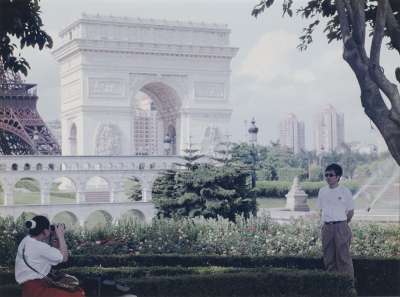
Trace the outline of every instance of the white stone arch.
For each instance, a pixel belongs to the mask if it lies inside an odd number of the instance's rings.
[[[38,179],[31,176],[21,176],[13,182],[12,186],[13,198],[13,204],[40,204],[42,200],[41,195],[43,187],[43,182],[39,177]],[[20,187],[22,183],[26,183],[26,187]],[[36,192],[36,187],[38,188]]]
[[[70,126],[68,131],[69,135],[68,139],[68,143],[70,151],[70,155],[77,155],[77,153],[78,137],[77,126],[75,122],[72,122]]]
[[[52,180],[49,186],[49,204],[66,203],[76,203],[77,192],[77,188],[76,183],[71,177],[65,176],[58,176]]]
[[[180,75],[176,76],[170,75],[143,74],[132,73],[130,79],[130,95],[129,97],[133,99],[136,94],[140,91],[142,91],[145,93],[150,92],[151,88],[146,86],[154,84],[161,84],[170,88],[175,92],[177,100],[179,98],[179,108],[183,103],[188,94],[188,80],[186,75]],[[155,94],[149,93],[153,95]]]
[[[179,113],[183,104],[183,100],[187,97],[183,91],[183,87],[173,80],[163,79],[163,75],[158,77],[146,77],[133,83],[130,96],[131,100],[131,109],[134,110],[136,95],[140,92],[142,92],[151,98],[152,102],[155,104],[157,112],[157,134],[156,138],[157,146],[157,154],[164,154],[164,145],[163,141],[168,133],[168,127],[173,127],[173,130],[176,131],[177,129]],[[177,139],[175,131],[173,135],[172,151],[176,152],[176,147]],[[134,148],[136,141],[132,135],[132,148]]]
[[[100,228],[105,227],[113,222],[113,216],[108,211],[101,209],[99,209],[92,212],[85,218],[84,223],[84,227],[90,229]],[[101,215],[104,220],[105,221],[101,221]],[[91,220],[95,220],[92,224]],[[99,217],[93,217],[97,215]]]
[[[66,225],[66,229],[72,229],[77,226],[79,225],[79,219],[77,215],[70,211],[60,211],[51,218],[51,222],[54,223],[62,223]]]
[[[122,145],[123,135],[122,131],[119,126],[119,125],[113,122],[108,122],[106,123],[102,123],[97,126],[96,131],[94,136],[95,150],[95,155],[110,155],[108,156],[120,155],[122,152]]]
[[[25,221],[30,219],[39,214],[31,211],[24,210],[14,216],[15,221],[18,222],[24,223]]]
[[[83,200],[86,202],[109,202],[111,198],[111,182],[107,177],[100,175],[97,175],[89,177],[85,180],[84,195],[85,199]]]
[[[130,209],[122,213],[119,219],[120,222],[127,221],[131,221],[129,220],[136,221],[142,223],[144,223],[146,220],[144,213],[137,209]]]

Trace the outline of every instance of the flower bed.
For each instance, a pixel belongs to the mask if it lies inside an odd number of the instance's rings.
[[[305,220],[295,220],[288,224],[277,224],[268,217],[258,217],[247,220],[239,218],[233,223],[223,219],[216,220],[212,219],[154,220],[150,225],[143,225],[132,222],[126,222],[97,231],[79,230],[67,232],[66,237],[68,245],[73,255],[118,254],[188,254],[211,255],[248,256],[254,257],[261,256],[296,256],[321,257],[320,228],[317,221]],[[400,256],[400,230],[396,224],[388,225],[352,223],[353,237],[351,252],[355,256],[393,257]],[[0,266],[13,265],[17,245],[24,236],[26,231],[21,227],[22,223],[15,223],[10,219],[0,218]]]

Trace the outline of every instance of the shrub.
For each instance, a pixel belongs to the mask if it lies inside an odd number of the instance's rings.
[[[216,218],[219,216],[234,221],[236,215],[242,215],[248,217],[256,213],[256,200],[250,194],[248,182],[249,172],[238,166],[229,166],[217,167],[207,164],[187,164],[189,169],[182,171],[168,171],[160,178],[155,181],[153,192],[153,200],[157,209],[157,216],[170,218],[197,217],[202,216],[208,218]]]
[[[291,188],[292,182],[286,181],[257,181],[256,187],[253,191],[253,195],[256,197],[271,197],[284,198]],[[301,188],[304,190],[309,197],[317,197],[318,195],[319,189],[326,185],[326,183],[322,181],[316,182],[304,182],[300,183]],[[354,194],[357,192],[360,187],[359,184],[353,181],[346,180],[343,183],[344,186],[348,187],[350,191]]]
[[[154,219],[151,224],[145,225],[133,222],[127,222],[94,231],[80,229],[66,232],[66,240],[73,255],[118,254],[130,253],[135,254],[188,254],[211,255],[248,256],[321,256],[320,226],[317,221],[302,219],[294,220],[287,224],[277,224],[269,216],[246,218],[236,217],[236,224],[226,219],[206,219],[202,218],[177,220],[171,219]],[[395,256],[400,256],[400,230],[397,225],[352,223],[353,239],[351,249],[353,255],[390,257]],[[18,244],[25,235],[26,230],[22,229],[22,223],[15,223],[10,219],[0,219],[0,266],[13,265]]]

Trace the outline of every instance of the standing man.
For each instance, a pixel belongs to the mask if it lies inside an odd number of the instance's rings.
[[[328,271],[334,271],[347,274],[354,278],[354,272],[350,250],[350,246],[352,235],[351,229],[348,224],[351,220],[354,214],[354,204],[350,190],[339,184],[343,171],[341,167],[337,164],[331,164],[325,168],[325,179],[328,185],[319,190],[317,202],[317,207],[320,209],[322,228],[321,232],[322,238],[323,258],[325,267]]]

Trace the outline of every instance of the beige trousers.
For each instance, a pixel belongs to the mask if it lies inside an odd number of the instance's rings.
[[[354,272],[351,255],[350,254],[350,245],[352,237],[352,232],[346,221],[334,224],[324,224],[321,232],[322,236],[323,259],[325,267],[328,271],[343,273],[348,274],[354,278]]]

